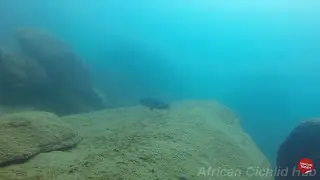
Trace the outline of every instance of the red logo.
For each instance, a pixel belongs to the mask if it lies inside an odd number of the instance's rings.
[[[314,168],[314,164],[312,160],[308,158],[305,158],[301,159],[298,163],[298,167],[300,171],[302,174],[306,174],[312,172],[312,171]]]

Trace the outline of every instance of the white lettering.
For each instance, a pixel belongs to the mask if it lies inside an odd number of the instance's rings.
[[[255,171],[254,167],[248,167],[246,173],[246,175],[250,177],[250,176],[254,176],[255,175]]]
[[[206,172],[204,167],[201,167],[198,172],[198,176],[201,175],[206,176]]]

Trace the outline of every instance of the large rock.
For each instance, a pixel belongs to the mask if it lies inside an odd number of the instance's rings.
[[[89,111],[99,109],[104,107],[104,101],[94,89],[91,75],[87,66],[77,54],[64,42],[48,33],[34,29],[22,29],[18,31],[17,36],[19,40],[21,48],[24,54],[31,58],[36,59],[41,66],[45,69],[50,83],[50,91],[52,99],[50,98],[46,101],[53,102],[51,108],[58,114],[69,114]]]
[[[46,69],[48,75],[53,82],[57,85],[66,86],[78,92],[86,92],[92,90],[92,81],[91,76],[89,70],[82,60],[66,43],[59,39],[46,32],[33,29],[20,29],[17,34],[21,47],[24,53],[32,58],[36,58],[41,65]]]
[[[41,89],[46,87],[48,79],[47,80],[46,72],[37,62],[36,60],[32,59],[24,58],[8,51],[3,50],[5,49],[0,49],[0,85],[1,89],[0,94],[0,103],[7,105],[20,105],[33,104],[30,102],[34,100],[35,96]]]
[[[280,174],[276,176],[276,180],[320,180],[320,140],[319,136],[320,132],[320,119],[310,119],[312,120],[307,120],[303,122],[294,129],[293,130],[279,148],[277,158],[277,166],[279,170],[284,172],[282,175]],[[314,162],[315,166],[315,172],[313,172],[308,175],[304,176],[300,173],[297,165],[301,158],[309,158]]]
[[[22,112],[1,116],[0,117],[0,165],[7,165],[12,163],[16,163],[24,161],[42,152],[46,152],[50,151],[70,148],[76,145],[80,140],[80,138],[74,130],[72,130],[68,124],[62,121],[55,115],[51,113],[45,112]]]
[[[12,166],[0,169],[0,179],[5,180],[32,179],[45,180],[49,179],[62,180],[66,179],[71,180],[187,180],[206,180],[210,179],[221,180],[235,179],[240,180],[272,180],[272,175],[264,173],[269,166],[269,162],[246,133],[242,129],[238,118],[227,108],[216,102],[206,101],[185,101],[171,104],[170,110],[151,110],[141,106],[125,108],[110,109],[87,114],[75,115],[63,117],[62,120],[70,123],[81,132],[84,139],[79,145],[70,152],[53,152],[41,154],[25,164],[18,166]]]

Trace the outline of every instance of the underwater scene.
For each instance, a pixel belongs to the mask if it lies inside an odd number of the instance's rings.
[[[232,180],[320,180],[320,2],[313,0],[155,0],[32,0],[0,0],[0,180]]]

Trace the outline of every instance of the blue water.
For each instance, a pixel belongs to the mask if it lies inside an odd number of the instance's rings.
[[[0,45],[12,48],[16,47],[12,31],[20,27],[37,27],[47,30],[68,42],[91,66],[98,86],[115,101],[126,101],[144,96],[155,96],[172,100],[189,98],[216,99],[232,108],[241,117],[242,125],[272,162],[275,158],[277,147],[293,127],[303,119],[320,116],[320,8],[320,2],[307,0],[259,0],[216,1],[186,0],[182,1],[168,0],[103,0],[84,1],[78,0],[59,1],[39,0],[32,1],[4,0],[0,2]]]

